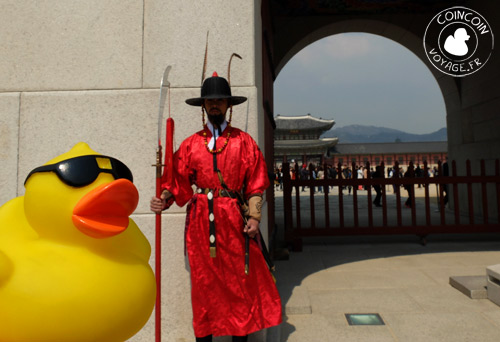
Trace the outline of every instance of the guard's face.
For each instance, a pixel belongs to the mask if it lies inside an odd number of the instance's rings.
[[[205,99],[204,106],[205,110],[209,116],[212,115],[225,115],[229,106],[229,104],[228,99]]]
[[[205,99],[204,106],[205,110],[208,115],[208,118],[211,123],[218,126],[224,121],[227,110],[229,107],[229,103],[228,99]]]

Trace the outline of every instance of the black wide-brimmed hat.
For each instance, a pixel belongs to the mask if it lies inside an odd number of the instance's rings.
[[[186,100],[185,102],[190,105],[195,106],[202,106],[205,99],[228,99],[230,105],[237,105],[245,102],[248,98],[241,96],[232,96],[230,86],[228,82],[225,78],[218,76],[215,71],[212,76],[212,77],[205,79],[201,89],[201,96],[197,98],[191,98]]]

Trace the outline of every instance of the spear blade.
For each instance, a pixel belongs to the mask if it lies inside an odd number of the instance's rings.
[[[161,81],[160,92],[159,108],[158,121],[158,142],[160,146],[161,144],[161,135],[162,119],[164,111],[165,104],[169,88],[170,88],[170,83],[168,80],[168,75],[171,69],[171,67],[169,64],[164,71],[163,76]],[[169,116],[170,118],[170,114],[169,112]]]

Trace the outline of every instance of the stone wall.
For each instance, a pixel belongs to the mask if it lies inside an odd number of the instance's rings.
[[[169,78],[171,85],[171,112],[176,124],[175,141],[177,147],[182,140],[202,127],[201,111],[184,103],[186,98],[199,96],[203,58],[207,31],[210,31],[208,52],[207,77],[216,69],[220,76],[227,77],[227,65],[232,52],[240,54],[244,60],[233,59],[231,78],[234,94],[249,97],[249,102],[234,108],[233,125],[247,131],[263,146],[262,100],[259,91],[261,76],[260,46],[261,42],[260,1],[236,0],[232,1],[116,0],[100,1],[96,0],[76,1],[47,0],[42,2],[4,0],[0,13],[0,80],[0,205],[15,197],[24,195],[23,181],[29,171],[68,150],[79,141],[85,141],[96,151],[119,159],[130,167],[140,194],[140,201],[133,218],[150,241],[153,249],[150,265],[154,265],[154,216],[149,212],[149,201],[154,192],[154,168],[157,134],[159,87],[163,71],[168,64],[172,66]],[[183,245],[185,209],[174,207],[163,218],[163,341],[193,341],[188,273],[185,268]],[[149,322],[132,341],[152,341],[154,337],[154,313]]]

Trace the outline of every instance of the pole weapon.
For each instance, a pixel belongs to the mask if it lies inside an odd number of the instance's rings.
[[[207,63],[207,59],[208,45],[209,31],[207,31],[206,42],[204,58],[204,61],[202,71],[201,84],[202,86],[205,79],[206,69]]]
[[[156,213],[155,238],[155,271],[157,292],[155,310],[155,342],[161,342],[161,213]],[[168,75],[172,67],[168,65],[163,74],[160,87],[159,113],[158,116],[158,145],[156,155],[156,165],[152,165],[156,167],[156,197],[160,199],[161,193],[162,167],[162,155],[161,134],[162,120],[166,98],[170,88],[170,84],[168,81]],[[168,140],[173,138],[168,136],[167,135],[166,158],[169,153]],[[170,96],[169,99],[169,120],[173,120],[170,118]],[[172,166],[170,163],[168,168],[171,173]],[[173,121],[172,122],[172,134],[173,132]]]
[[[257,242],[273,279],[276,283],[276,280],[273,274],[275,270],[275,267],[272,261],[268,251],[267,247],[259,229],[256,236],[253,239]],[[223,180],[220,170],[218,174],[222,187],[221,191],[225,192],[225,196],[236,199],[240,208],[239,212],[242,219],[244,225],[247,225],[248,221],[242,211],[244,211],[243,207],[247,205],[243,199],[242,195],[237,192],[234,198],[228,190],[227,186]],[[249,276],[249,244],[250,238],[247,233],[245,235],[245,274]]]
[[[249,242],[250,238],[249,238],[248,234],[245,234],[245,274],[249,276],[249,255],[250,251],[249,246]],[[231,63],[234,56],[240,59],[242,59],[242,58],[239,54],[235,53],[233,53],[230,57],[228,64],[228,69],[227,74],[228,80],[228,84],[231,85],[230,76]],[[247,224],[247,219],[240,213],[240,214],[243,220],[244,225],[246,226]],[[239,198],[240,206],[244,204],[243,198]],[[205,53],[205,64],[206,62],[206,51]],[[207,41],[208,39],[208,32],[207,34]],[[204,68],[205,70],[205,65]],[[231,117],[230,120],[231,122]]]

